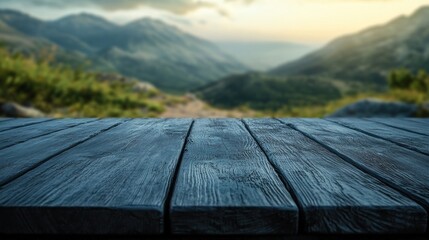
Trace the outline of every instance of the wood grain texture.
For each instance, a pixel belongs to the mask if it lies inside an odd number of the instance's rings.
[[[177,180],[172,198],[170,211],[172,232],[178,234],[291,234],[297,232],[298,210],[292,198],[261,150],[241,121],[233,119],[200,119],[195,122],[186,146]]]
[[[26,126],[14,129],[7,130],[0,133],[0,150],[13,145],[24,142],[28,140],[62,130],[76,126],[91,121],[95,121],[95,119],[57,119],[59,120],[48,121],[33,125]]]
[[[13,182],[1,188],[0,193],[0,233],[29,233],[92,234],[158,234],[163,232],[164,206],[171,181],[192,120],[176,120],[136,119],[122,124],[102,133],[75,147],[59,155]]]
[[[358,169],[299,132],[273,119],[249,119],[245,122],[281,175],[289,185],[298,200],[301,210],[302,228],[306,233],[341,234],[357,233],[364,234],[423,233],[426,228],[426,212],[421,206],[374,178]]]
[[[419,134],[429,136],[429,123],[428,123],[424,121],[415,121],[406,119],[398,118],[367,118],[367,120],[381,123],[390,126],[397,128],[402,129]]]
[[[81,125],[58,132],[57,132],[37,138],[0,150],[0,186],[10,181],[19,176],[55,155],[97,134],[102,131],[122,122],[123,120],[106,119]]]
[[[13,121],[8,121],[10,120],[0,122],[0,132],[11,129],[15,129],[17,128],[26,126],[43,122],[47,121],[51,121],[54,119],[40,118],[20,118],[16,119],[11,120]]]
[[[366,172],[379,179],[410,197],[422,205],[429,210],[429,156],[410,150],[384,140],[378,139],[348,128],[324,120],[312,119],[282,119],[283,122],[291,125],[311,138],[325,146]]]
[[[363,132],[369,135],[377,137],[393,142],[410,149],[429,155],[429,137],[404,130],[395,128],[379,123],[361,119],[352,119],[332,118],[328,120],[353,129]]]
[[[406,120],[409,120],[414,121],[420,123],[424,123],[429,124],[429,118],[406,118]]]

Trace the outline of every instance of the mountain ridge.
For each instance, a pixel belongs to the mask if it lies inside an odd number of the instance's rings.
[[[346,82],[363,83],[373,90],[380,90],[386,87],[385,78],[390,70],[401,67],[408,68],[414,71],[422,69],[429,70],[429,46],[425,43],[429,42],[429,7],[424,7],[409,16],[401,16],[392,20],[385,24],[371,27],[353,34],[346,35],[335,39],[319,50],[312,52],[301,58],[295,61],[281,65],[267,72],[274,75],[283,76],[305,75],[308,76],[320,76],[334,78],[342,80]]]
[[[87,13],[71,15],[53,21],[42,21],[27,14],[12,10],[0,10],[0,22],[7,26],[0,28],[0,40],[13,45],[20,51],[31,51],[24,45],[19,45],[19,41],[12,42],[10,37],[19,38],[24,41],[40,44],[45,41],[47,46],[57,46],[63,51],[78,56],[74,62],[80,62],[82,58],[88,59],[91,63],[90,69],[98,71],[118,72],[126,76],[137,78],[151,83],[163,90],[174,92],[184,92],[231,74],[248,70],[245,66],[235,59],[222,51],[213,43],[196,37],[174,26],[169,25],[158,19],[142,18],[123,25],[116,25],[101,17]],[[6,27],[16,30],[16,34],[6,29]]]
[[[312,52],[297,60],[286,64],[265,73],[233,75],[226,77],[219,81],[204,86],[196,90],[196,94],[215,106],[230,108],[241,107],[248,107],[252,109],[288,112],[295,107],[304,108],[310,105],[322,106],[328,103],[367,94],[384,94],[389,91],[387,77],[392,70],[403,68],[409,69],[413,73],[423,70],[429,71],[429,18],[429,7],[425,7],[408,16],[403,16],[395,19],[386,24],[372,27],[356,33],[340,37],[332,41],[322,48]],[[408,100],[420,98],[424,100],[423,93],[406,92],[396,95]]]

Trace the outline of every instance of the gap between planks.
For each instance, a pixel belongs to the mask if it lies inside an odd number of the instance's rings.
[[[165,221],[164,229],[164,233],[169,234],[167,235],[172,235],[171,218],[171,204],[178,176],[183,159],[183,158],[187,143],[195,122],[195,119],[192,119],[192,121],[185,138],[179,157],[178,162],[174,170],[174,172],[169,186],[167,190],[167,197],[164,204],[164,223]]]
[[[27,169],[23,170],[23,171],[16,174],[15,175],[0,182],[0,187],[10,184],[10,183],[19,178],[32,171],[38,167],[59,155],[67,151],[72,149],[77,146],[95,137],[100,134],[120,125],[125,122],[130,121],[128,120],[124,120],[124,121],[116,123],[111,126],[107,128],[94,133],[79,141],[47,157],[39,162],[36,163]]]
[[[84,122],[76,123],[73,125],[69,126],[65,126],[60,128],[56,130],[48,131],[39,135],[29,136],[23,140],[20,140],[8,145],[1,146],[0,149],[1,150],[5,149],[9,147],[35,139],[41,137],[45,136],[62,131],[72,128],[77,127],[80,125],[86,124],[89,123],[94,122],[101,119],[88,119],[88,120]],[[40,124],[49,123],[53,121],[47,121],[43,122],[39,122],[38,124]],[[12,131],[15,129],[8,129],[10,130],[6,130],[1,134],[6,134],[4,133],[8,131]],[[18,128],[21,128],[31,127],[33,125],[28,125],[30,126],[23,126]],[[71,120],[69,119],[69,121],[73,121]]]
[[[400,142],[396,140],[393,140],[383,136],[369,132],[367,129],[363,128],[359,128],[351,126],[345,123],[341,122],[341,120],[333,119],[328,119],[330,118],[326,119],[323,120],[325,120],[342,126],[362,133],[375,138],[390,142],[404,148],[429,156],[429,153],[423,151],[411,145],[405,144]],[[416,133],[397,128],[391,127],[393,126],[383,124],[379,122],[370,121],[367,119],[360,119],[360,120],[369,122],[370,123],[379,124],[385,126],[387,131],[390,127],[393,130],[397,130],[406,132],[410,134],[416,134]],[[418,134],[417,136],[422,136],[422,135]],[[423,135],[425,137],[427,135]]]
[[[56,119],[52,119],[42,118],[40,119],[9,119],[1,122],[1,124],[5,123],[7,124],[14,121],[11,120],[18,121],[22,121],[23,123],[4,128],[0,128],[0,133],[6,131],[13,129],[24,127],[37,124],[52,121]]]
[[[266,157],[244,125],[239,119],[204,119],[196,121],[187,145],[171,204],[173,233],[178,234],[187,234],[191,233],[202,234],[266,234],[297,233],[298,207],[284,184]],[[251,180],[253,184],[245,184]]]
[[[425,136],[429,136],[429,134],[425,133],[419,132],[411,128],[410,128],[399,126],[393,122],[394,123],[391,123],[383,121],[382,122],[380,118],[365,118],[365,120],[382,124],[386,126],[392,127],[398,129],[399,129],[413,133]],[[422,124],[422,122],[411,121],[416,124]],[[395,119],[398,120],[405,120],[403,119]],[[391,118],[388,118],[388,120],[391,120]],[[395,120],[394,118],[393,120]]]
[[[304,232],[305,226],[305,213],[302,205],[293,189],[288,181],[288,179],[283,176],[277,166],[273,163],[271,159],[258,140],[250,129],[248,125],[244,120],[245,119],[241,119],[241,121],[244,125],[247,131],[255,141],[259,148],[265,156],[271,166],[274,170],[276,175],[277,175],[288,191],[289,192],[298,208],[298,233],[300,233]]]

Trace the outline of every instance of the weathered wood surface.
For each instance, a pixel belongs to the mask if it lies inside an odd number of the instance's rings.
[[[74,234],[158,234],[163,232],[165,203],[172,178],[192,120],[132,120],[102,133],[67,151],[51,159],[44,164],[0,189],[0,231],[4,233],[51,233]]]
[[[51,121],[54,119],[38,118],[23,118],[19,119],[15,119],[12,121],[1,121],[0,124],[0,132],[11,129],[13,129],[21,127],[39,123],[47,121]]]
[[[378,122],[383,124],[397,128],[402,129],[416,133],[421,134],[428,136],[429,136],[429,122],[427,122],[423,120],[418,121],[414,120],[403,119],[399,118],[400,119],[386,118],[370,118],[366,120]]]
[[[169,236],[188,234],[294,234],[314,236],[318,233],[329,234],[373,233],[382,234],[410,233],[419,234],[426,230],[429,205],[429,158],[427,151],[429,136],[424,134],[428,120],[414,119],[388,120],[389,124],[377,122],[385,119],[324,120],[318,119],[248,119],[244,120],[228,119],[109,119],[66,119],[62,120],[46,119],[0,119],[0,233],[125,234],[156,234],[165,233]],[[389,126],[399,122],[400,126]]]
[[[387,141],[382,140],[343,126],[323,120],[309,119],[282,119],[283,122],[292,126],[302,132],[307,136],[325,146],[335,153],[364,171],[374,176],[411,198],[417,201],[429,210],[429,156],[407,149]]]
[[[95,121],[95,119],[78,119],[74,120],[66,119],[58,119],[60,120],[49,121],[31,125],[18,128],[14,129],[7,130],[0,133],[0,150],[4,148],[18,144],[29,140],[33,138],[39,137],[45,135],[55,132],[67,129],[91,121]]]
[[[426,136],[400,129],[396,129],[392,127],[383,124],[362,119],[349,119],[333,118],[328,120],[339,124],[362,132],[369,135],[393,142],[410,149],[429,155],[429,146],[428,137]]]
[[[420,123],[424,123],[429,124],[429,118],[405,118],[406,121],[408,121],[408,120]]]
[[[297,131],[273,119],[262,119],[260,120],[246,120],[249,129],[256,138],[282,176],[288,183],[299,203],[302,213],[300,217],[304,223],[303,229],[308,233],[328,233],[332,234],[345,233],[362,233],[366,234],[381,233],[408,233],[424,232],[426,228],[426,212],[422,207],[371,176],[363,172]]]
[[[25,142],[0,150],[0,186],[3,185],[17,177],[34,168],[50,158],[101,132],[110,128],[116,124],[119,124],[123,120],[116,120],[106,119],[77,126],[63,131],[57,132],[47,135]]]
[[[202,119],[196,121],[190,134],[178,175],[171,205],[172,233],[187,234],[191,233],[208,234],[292,234],[297,232],[298,224],[298,210],[292,198],[259,147],[241,121],[233,119]]]

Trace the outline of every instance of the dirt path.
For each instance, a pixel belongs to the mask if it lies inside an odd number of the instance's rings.
[[[169,107],[167,107],[166,111],[159,117],[166,118],[208,118],[206,117],[217,118],[228,117],[235,118],[250,117],[255,116],[255,113],[248,111],[244,112],[236,110],[223,110],[214,108],[209,106],[204,102],[194,97],[188,101],[188,102]]]

